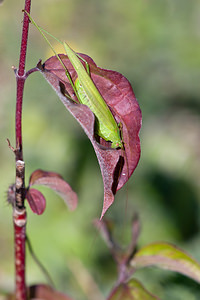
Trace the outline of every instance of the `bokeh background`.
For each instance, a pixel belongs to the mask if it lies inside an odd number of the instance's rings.
[[[131,83],[140,104],[143,115],[143,124],[140,136],[142,150],[141,159],[128,185],[117,194],[115,202],[106,215],[114,221],[116,238],[125,246],[129,242],[131,218],[136,211],[139,215],[141,224],[141,232],[137,246],[160,240],[175,243],[200,261],[200,171],[200,0],[122,0],[44,0],[32,2],[32,15],[38,24],[62,40],[66,40],[76,51],[90,55],[100,67],[118,71],[127,77]],[[76,212],[69,212],[62,200],[47,189],[42,189],[47,199],[47,208],[43,216],[35,216],[28,207],[28,220],[27,231],[35,251],[53,278],[58,290],[68,293],[81,300],[89,299],[87,282],[83,290],[85,274],[91,277],[104,297],[108,294],[116,279],[116,267],[109,252],[93,225],[93,220],[100,217],[103,198],[103,185],[99,167],[91,145],[83,131],[78,124],[65,109],[55,93],[38,72],[34,73],[26,80],[23,111],[23,134],[24,156],[26,163],[26,183],[31,172],[38,168],[61,173],[79,195],[79,204]],[[0,7],[0,182],[0,291],[12,291],[14,286],[12,209],[6,202],[7,187],[15,181],[15,167],[14,156],[7,146],[6,137],[15,145],[15,79],[11,66],[18,65],[22,20],[23,1],[5,0]],[[152,292],[164,300],[199,299],[200,286],[184,276],[152,268],[139,271],[134,275]],[[34,67],[40,58],[44,60],[52,55],[47,45],[35,28],[31,26],[30,31],[26,69]],[[27,284],[47,281],[31,257],[27,253]],[[63,52],[62,46],[54,45],[59,52]]]

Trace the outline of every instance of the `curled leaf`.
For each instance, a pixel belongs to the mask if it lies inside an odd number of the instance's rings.
[[[91,77],[96,86],[110,109],[117,123],[121,124],[123,141],[125,149],[112,149],[108,147],[108,143],[101,139],[97,140],[95,136],[94,127],[95,119],[93,114],[87,106],[69,100],[69,96],[77,102],[77,98],[75,96],[72,88],[65,74],[65,71],[56,57],[54,56],[50,58],[42,65],[39,62],[38,67],[46,79],[57,93],[62,102],[70,112],[78,121],[91,141],[97,156],[101,170],[104,184],[104,202],[101,218],[113,202],[115,193],[125,184],[132,174],[138,163],[140,156],[140,148],[139,133],[141,126],[141,112],[133,91],[131,85],[125,77],[119,73],[114,71],[99,68],[88,55],[80,54],[89,64]],[[74,83],[77,75],[67,56],[61,54],[60,57],[67,68]]]
[[[159,300],[159,299],[148,292],[139,281],[135,279],[131,279],[128,283],[123,283],[118,286],[113,290],[111,294],[107,300]]]
[[[44,211],[46,207],[46,200],[42,193],[36,189],[34,189],[32,188],[28,190],[26,194],[26,198],[33,212],[39,215],[41,215]]]
[[[49,172],[38,169],[39,170],[34,171],[30,177],[29,184],[29,186],[38,185],[42,185],[52,189],[53,190],[62,197],[62,198],[71,210],[73,210],[76,208],[78,200],[77,198],[77,194],[73,191],[68,183],[64,180],[60,174],[53,172]]]
[[[139,268],[151,266],[153,265],[161,268],[171,270],[185,275],[195,280],[200,283],[200,264],[192,258],[187,254],[175,246],[168,243],[154,243],[146,246],[140,249],[135,255],[131,262],[131,266],[135,268]]]

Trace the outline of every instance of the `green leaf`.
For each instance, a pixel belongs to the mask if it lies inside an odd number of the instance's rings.
[[[122,283],[113,290],[111,294],[107,300],[158,300],[160,299],[156,297],[149,293],[143,286],[140,282],[135,279],[131,279],[128,283]]]
[[[147,267],[153,265],[165,269],[171,270],[185,275],[191,278],[200,283],[200,264],[187,254],[180,249],[173,245],[168,243],[152,243],[140,249],[135,255],[131,262],[131,266],[137,269],[138,268]]]

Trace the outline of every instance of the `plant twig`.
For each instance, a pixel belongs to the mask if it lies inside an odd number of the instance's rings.
[[[27,49],[28,35],[29,23],[29,19],[25,13],[23,22],[21,44],[19,63],[19,67],[15,74],[17,83],[16,104],[16,117],[15,121],[16,143],[15,153],[16,163],[16,184],[15,202],[13,206],[13,214],[15,249],[15,300],[26,300],[27,298],[26,290],[25,273],[25,252],[26,230],[26,211],[24,205],[25,193],[24,178],[25,168],[25,164],[23,160],[22,141],[22,110],[23,96],[24,86],[26,78],[25,69],[25,65]],[[24,9],[30,13],[31,0],[25,0],[25,7]]]
[[[26,236],[26,240],[29,251],[32,257],[35,262],[39,267],[42,271],[47,279],[48,283],[54,288],[55,288],[55,285],[50,275],[47,270],[44,266],[39,260],[35,254],[35,252],[34,252],[30,241],[27,235]]]
[[[28,35],[29,25],[29,19],[28,15],[24,14],[23,26],[22,31],[21,45],[19,63],[19,67],[16,73],[17,87],[17,91],[16,112],[16,148],[18,148],[18,152],[16,154],[16,160],[23,160],[22,145],[22,135],[21,124],[22,110],[23,94],[25,79],[26,79],[25,72],[25,66],[27,50]],[[24,10],[25,10],[30,13],[31,1],[32,0],[25,0],[25,6]]]
[[[25,209],[21,210],[14,209],[13,216],[15,240],[15,270],[16,276],[15,299],[18,300],[26,300],[26,292],[25,271],[25,251],[26,231],[26,211]]]

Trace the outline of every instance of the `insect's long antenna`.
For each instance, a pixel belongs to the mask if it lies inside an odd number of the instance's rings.
[[[59,40],[59,39],[55,37],[50,33],[46,30],[37,25],[37,29],[41,32],[45,32],[48,35],[54,39],[59,43],[63,45],[63,42]],[[77,53],[76,52],[77,57],[85,63],[87,72],[90,76],[90,70],[88,62]],[[52,50],[55,54],[56,56],[56,53],[52,47],[50,46]],[[36,27],[36,25],[35,21],[31,18],[30,20],[32,19],[34,23],[33,23]],[[45,40],[48,42],[46,38],[46,37],[45,35]],[[49,43],[48,43],[49,45],[51,44]],[[43,36],[44,38],[44,35]]]
[[[96,128],[96,133],[101,137],[107,141],[111,141],[112,143],[111,147],[116,149],[122,147],[122,143],[119,134],[119,130],[115,119],[112,113],[107,104],[99,92],[92,79],[88,76],[90,72],[89,71],[88,64],[86,64],[86,70],[76,53],[64,42],[63,45],[68,58],[77,74],[77,79],[74,83],[69,72],[62,59],[56,52],[52,45],[46,36],[44,32],[54,38],[51,34],[39,27],[33,19],[31,18],[29,13],[25,12],[29,17],[30,20],[35,26],[44,38],[52,50],[59,61],[61,65],[64,69],[67,77],[79,102],[89,107],[94,114],[98,123],[98,128]],[[55,39],[60,42],[56,37]]]
[[[50,41],[48,39],[44,33],[44,32],[56,40],[60,43],[63,44],[61,41],[39,26],[37,24],[33,19],[28,12],[24,10],[24,11],[28,16],[33,25],[35,26],[44,38],[54,53],[57,58],[64,69],[67,77],[70,83],[77,98],[78,100],[79,98],[79,96],[73,82],[70,74],[63,62],[59,56],[56,52]]]

